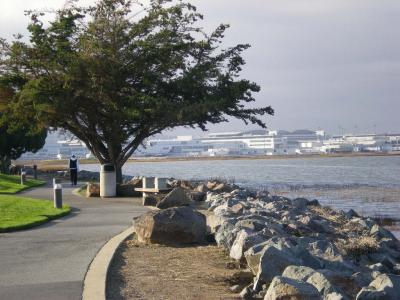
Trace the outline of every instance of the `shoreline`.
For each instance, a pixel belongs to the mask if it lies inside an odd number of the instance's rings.
[[[215,161],[238,160],[255,160],[284,159],[294,159],[303,158],[307,159],[322,158],[329,158],[356,157],[394,157],[400,156],[400,152],[390,153],[385,153],[366,152],[362,153],[347,153],[325,154],[313,154],[291,155],[250,156],[226,156],[210,157],[206,156],[190,157],[150,157],[130,158],[126,163],[132,163],[139,162],[137,163],[150,162],[166,162],[189,161]],[[62,160],[53,159],[51,160],[18,160],[13,162],[19,165],[31,165],[36,164],[40,167],[41,166],[62,165],[67,164],[67,159],[60,159]],[[81,159],[79,164],[97,164],[100,162],[96,159]]]
[[[209,235],[213,237],[218,247],[223,248],[238,268],[246,268],[246,281],[230,287],[231,292],[239,293],[243,299],[278,299],[274,295],[280,294],[280,298],[289,298],[294,295],[307,299],[357,299],[372,287],[371,291],[376,297],[382,290],[394,292],[393,287],[398,288],[391,282],[393,275],[399,275],[400,243],[393,234],[371,218],[361,216],[354,210],[337,210],[321,204],[318,200],[312,200],[305,198],[291,198],[271,194],[267,191],[254,192],[242,187],[216,180],[201,182],[174,180],[169,185],[190,195],[186,203],[182,200],[178,206],[169,195],[155,204],[160,210],[153,211],[135,219],[134,227],[139,245],[128,246],[123,249],[128,251],[123,263],[132,271],[124,274],[122,282],[137,279],[140,275],[151,276],[148,268],[138,273],[138,265],[130,257],[143,257],[149,254],[151,247],[138,254],[140,243],[154,244],[180,244],[201,242],[201,236]],[[127,294],[140,290],[141,285],[125,284],[124,289]],[[174,255],[174,263],[182,258]],[[187,225],[189,221],[194,225],[189,230]],[[195,215],[204,212],[204,217],[200,218]],[[201,202],[192,204],[191,200]]]

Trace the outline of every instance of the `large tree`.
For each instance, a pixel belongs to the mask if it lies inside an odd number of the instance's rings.
[[[8,173],[11,161],[19,158],[24,152],[36,152],[44,146],[47,135],[47,130],[36,126],[32,120],[23,120],[14,118],[12,111],[9,109],[9,105],[12,101],[15,95],[12,85],[9,80],[5,80],[5,78],[0,78],[0,173]]]
[[[180,1],[152,0],[148,6],[128,0],[99,0],[96,5],[88,8],[78,7],[74,0],[70,6],[58,11],[55,20],[46,25],[42,20],[43,13],[30,12],[31,22],[29,26],[30,42],[18,39],[10,44],[3,41],[1,72],[26,80],[14,104],[14,110],[24,117],[28,115],[46,126],[66,129],[84,142],[101,163],[114,163],[120,181],[122,166],[146,138],[177,126],[199,127],[206,131],[206,125],[228,121],[232,117],[265,127],[261,116],[274,113],[271,107],[252,108],[245,104],[255,101],[253,94],[261,88],[255,83],[239,77],[244,63],[242,52],[250,46],[243,44],[221,49],[221,42],[228,25],[220,25],[212,33],[207,33],[197,24],[203,17],[193,5]]]

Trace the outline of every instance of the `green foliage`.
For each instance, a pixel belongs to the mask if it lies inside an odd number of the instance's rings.
[[[45,184],[45,182],[40,180],[28,179],[26,181],[24,185],[19,184],[21,183],[20,176],[14,176],[10,175],[0,174],[0,194],[14,194],[28,188],[35,187]]]
[[[0,232],[4,232],[28,228],[42,224],[52,219],[64,216],[70,212],[70,208],[64,205],[62,209],[54,209],[52,202],[44,200],[40,200],[8,195],[0,195]]]
[[[102,163],[113,162],[119,169],[147,137],[177,126],[199,127],[205,131],[206,125],[229,121],[228,116],[265,127],[264,122],[258,117],[273,113],[272,107],[248,108],[244,104],[255,101],[253,93],[260,91],[258,84],[239,77],[244,63],[241,53],[250,46],[243,43],[223,50],[220,45],[228,25],[222,24],[208,34],[196,23],[203,18],[193,5],[181,1],[153,0],[148,7],[129,0],[101,0],[94,7],[84,8],[72,5],[68,8],[58,11],[56,19],[47,26],[41,21],[41,14],[31,13],[30,44],[18,39],[10,44],[3,41],[0,56],[2,60],[1,71],[15,82],[16,99],[13,103],[13,111],[23,118],[33,119],[43,126],[66,129],[81,139]]]
[[[15,97],[16,91],[14,85],[19,83],[13,79],[5,76],[0,77],[0,172],[4,173],[8,173],[11,161],[19,158],[24,153],[30,151],[35,152],[41,149],[44,145],[47,134],[47,130],[43,128],[38,128],[36,122],[29,117],[23,118],[20,115],[17,119],[10,107]]]

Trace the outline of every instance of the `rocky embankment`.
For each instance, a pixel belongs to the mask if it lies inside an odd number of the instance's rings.
[[[336,211],[320,205],[317,200],[309,200],[302,198],[292,199],[271,195],[265,191],[256,193],[239,187],[218,182],[198,183],[191,183],[183,181],[173,181],[174,190],[157,204],[163,201],[161,210],[151,211],[135,220],[135,227],[139,240],[146,242],[163,243],[178,242],[182,243],[203,242],[207,235],[212,235],[218,245],[225,248],[231,257],[253,274],[253,281],[245,286],[233,286],[232,290],[238,291],[243,299],[359,299],[400,299],[400,242],[388,231],[369,218],[363,218],[353,211]],[[207,217],[192,208],[194,203],[200,201],[207,210]],[[171,193],[178,195],[174,198]]]

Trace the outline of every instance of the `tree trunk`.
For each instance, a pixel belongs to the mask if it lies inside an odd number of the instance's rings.
[[[122,184],[123,182],[122,166],[121,166],[117,164],[115,164],[116,178],[117,185],[118,184]]]
[[[7,156],[4,156],[0,157],[0,172],[4,174],[9,174],[11,162],[11,159]]]

